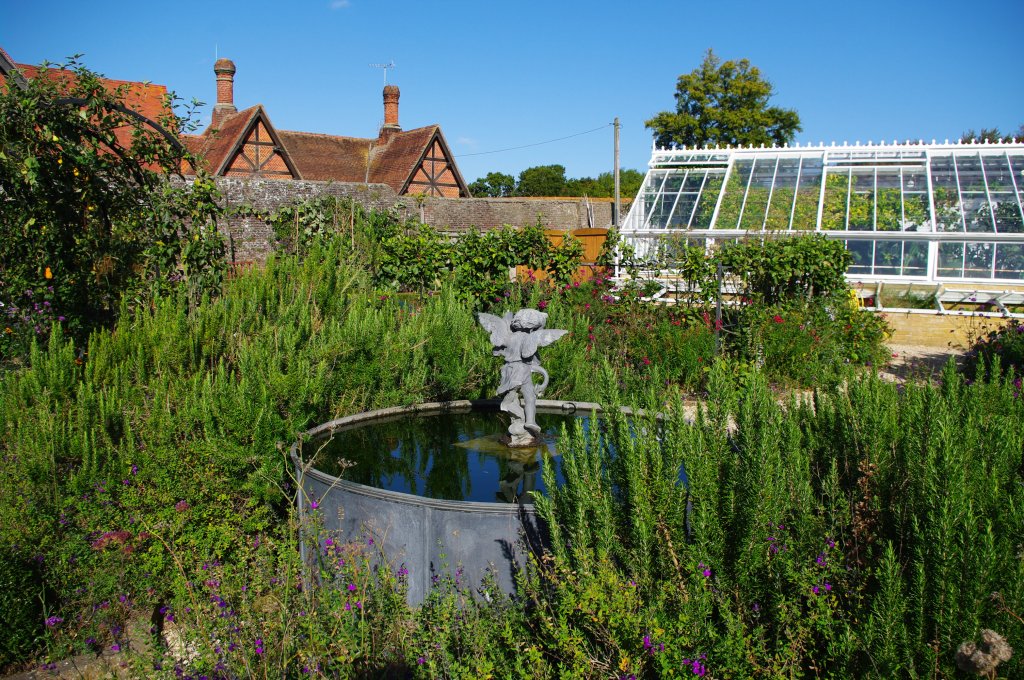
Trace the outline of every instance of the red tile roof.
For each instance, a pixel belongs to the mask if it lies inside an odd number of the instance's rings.
[[[155,122],[159,121],[160,117],[172,113],[166,102],[167,90],[166,86],[142,82],[100,78],[104,86],[111,93],[121,88],[125,88],[124,105]],[[39,67],[17,63],[17,67],[27,79],[33,79],[45,72],[47,78],[69,89],[75,84],[76,77],[73,71],[58,69],[43,69]]]
[[[266,115],[261,105],[256,105],[224,117],[219,128],[208,127],[201,135],[181,135],[187,147],[198,158],[202,169],[212,174],[219,174],[223,172],[223,166],[232,150],[242,141],[240,137],[248,128],[250,122],[258,114]]]

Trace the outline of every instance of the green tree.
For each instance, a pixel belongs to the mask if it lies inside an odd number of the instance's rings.
[[[469,185],[470,194],[475,197],[505,197],[514,195],[516,187],[516,179],[511,175],[499,172],[490,172],[484,178],[479,178]]]
[[[694,147],[718,144],[727,145],[780,145],[790,142],[801,127],[799,116],[795,110],[769,106],[768,102],[773,93],[773,87],[747,59],[723,62],[709,49],[701,66],[690,73],[679,76],[676,88],[676,111],[662,111],[644,124],[654,131],[657,146],[668,146],[672,144]]]
[[[1011,142],[1015,139],[1019,141],[1024,139],[1024,123],[1014,133],[1005,135],[997,128],[981,128],[980,132],[976,133],[973,129],[969,129],[961,135],[960,140],[963,143],[977,142],[978,143],[988,143]]]
[[[565,167],[558,164],[537,166],[526,169],[520,173],[516,189],[516,196],[547,196],[551,197],[565,195],[566,185]]]
[[[81,340],[90,329],[113,321],[124,293],[137,299],[182,280],[198,296],[219,286],[224,265],[224,241],[216,231],[217,189],[209,178],[199,177],[192,183],[167,181],[187,157],[173,133],[186,129],[188,119],[173,116],[173,98],[167,102],[167,113],[156,128],[123,105],[128,87],[117,88],[73,60],[59,72],[44,70],[23,89],[9,79],[0,95],[0,328],[0,360],[20,354],[32,337],[45,338],[52,322],[60,322]]]

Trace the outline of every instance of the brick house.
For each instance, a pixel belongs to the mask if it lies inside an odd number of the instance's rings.
[[[213,176],[265,178],[387,184],[400,195],[420,195],[450,198],[469,197],[470,193],[439,126],[433,125],[402,131],[398,121],[399,88],[391,84],[384,87],[384,122],[376,139],[369,139],[276,129],[261,104],[238,111],[233,102],[233,84],[236,68],[232,61],[221,58],[215,64],[217,99],[210,126],[200,135],[183,135],[184,142]]]

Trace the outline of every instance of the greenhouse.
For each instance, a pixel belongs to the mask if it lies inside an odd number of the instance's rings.
[[[639,261],[654,276],[671,276],[671,243],[706,244],[744,237],[766,237],[815,231],[844,241],[854,258],[847,275],[856,282],[969,283],[991,288],[1024,285],[1024,143],[975,144],[943,143],[874,144],[764,148],[654,149],[645,180],[621,228],[625,242],[634,247]]]

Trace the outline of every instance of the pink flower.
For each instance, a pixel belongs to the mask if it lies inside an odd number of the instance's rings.
[[[773,321],[776,323],[783,323],[783,318],[779,315],[777,314],[773,316]]]

